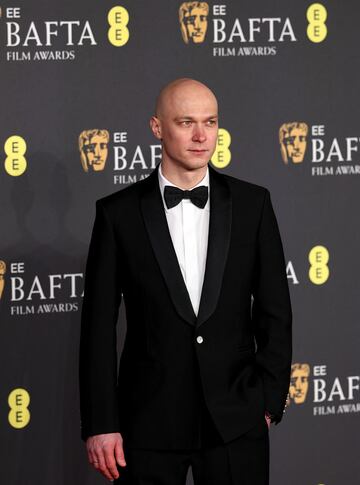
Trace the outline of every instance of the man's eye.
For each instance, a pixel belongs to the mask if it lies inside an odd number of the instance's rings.
[[[217,125],[216,124],[216,120],[208,120],[207,124],[211,126]]]
[[[193,123],[189,120],[185,120],[180,123],[184,126],[191,126],[191,123]]]

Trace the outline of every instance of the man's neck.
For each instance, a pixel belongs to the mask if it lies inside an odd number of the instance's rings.
[[[207,172],[207,163],[205,166],[195,170],[185,170],[167,163],[162,160],[161,165],[161,171],[164,177],[172,183],[178,187],[184,190],[188,190],[197,185],[205,176]]]

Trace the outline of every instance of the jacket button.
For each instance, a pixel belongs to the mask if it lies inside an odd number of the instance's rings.
[[[199,344],[201,344],[203,341],[203,337],[202,336],[198,336],[197,339],[196,339]]]

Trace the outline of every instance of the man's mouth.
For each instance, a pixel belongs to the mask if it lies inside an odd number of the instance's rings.
[[[209,151],[206,149],[189,149],[189,151],[196,153],[203,153]]]

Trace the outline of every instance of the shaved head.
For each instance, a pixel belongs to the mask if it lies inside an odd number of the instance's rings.
[[[191,187],[203,177],[206,171],[208,163],[216,148],[218,129],[218,104],[214,93],[204,84],[196,80],[185,78],[179,78],[169,83],[162,88],[156,100],[155,114],[150,118],[150,127],[155,137],[161,141],[162,153],[161,167],[164,175],[172,182],[183,188]]]
[[[217,111],[217,100],[214,94],[206,85],[199,81],[189,78],[178,78],[169,83],[162,88],[156,100],[155,115],[159,118],[163,118],[167,116],[172,107],[183,99],[190,95],[195,96],[200,95],[204,96],[205,95],[211,99]]]

